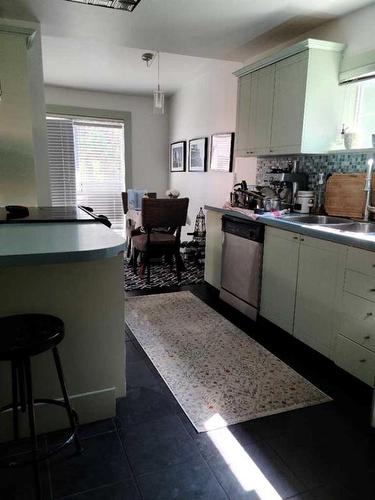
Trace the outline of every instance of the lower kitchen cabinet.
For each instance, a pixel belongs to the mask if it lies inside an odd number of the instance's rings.
[[[375,376],[375,301],[373,289],[375,288],[375,253],[346,246],[284,230],[267,227],[264,248],[261,315],[333,361],[342,368],[369,385],[373,385]]]
[[[292,232],[266,227],[264,248],[262,282],[260,314],[265,318],[291,334],[293,331],[296,285],[297,281],[298,263],[300,241],[300,236]]]
[[[337,335],[336,340],[334,354],[334,360],[336,364],[353,375],[369,385],[373,386],[375,378],[375,353],[363,347],[341,335]]]
[[[313,238],[302,236],[300,245],[294,321],[294,335],[299,339],[327,357],[331,357],[338,315],[338,301],[344,278],[345,266],[346,247],[341,245]]]
[[[220,290],[221,278],[221,269],[223,233],[222,232],[222,213],[212,210],[207,210],[206,219],[206,236],[205,259],[205,270],[204,277],[205,281]]]

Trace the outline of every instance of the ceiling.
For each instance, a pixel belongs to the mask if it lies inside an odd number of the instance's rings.
[[[279,26],[288,28],[277,31],[290,38],[331,19],[373,2],[366,0],[315,0],[311,2],[304,0],[142,0],[133,13],[79,4],[62,0],[0,0],[0,16],[38,20],[41,24],[43,39],[43,55],[46,83],[65,86],[101,90],[138,93],[150,92],[155,86],[155,67],[146,70],[145,63],[141,64],[140,55],[145,50],[161,50],[161,75],[168,92],[173,92],[205,67],[209,58],[242,62],[253,42],[257,48],[267,45],[267,34],[276,32]]]

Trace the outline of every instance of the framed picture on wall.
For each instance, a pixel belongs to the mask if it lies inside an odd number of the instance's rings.
[[[177,141],[179,142],[172,143],[170,147],[170,172],[184,172],[186,169],[186,141]]]
[[[207,165],[207,145],[208,139],[204,137],[202,138],[193,139],[189,141],[189,166],[188,170],[191,172],[202,172],[206,171]]]
[[[211,170],[226,172],[231,172],[233,165],[234,133],[220,133],[212,135],[211,140],[211,162],[210,166]]]

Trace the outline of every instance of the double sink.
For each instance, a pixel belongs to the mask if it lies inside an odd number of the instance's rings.
[[[302,224],[306,224],[312,226],[317,226],[330,228],[345,231],[358,233],[371,234],[375,233],[375,223],[370,222],[356,221],[349,219],[342,218],[338,217],[318,215],[301,215],[299,216],[287,216],[285,220]]]

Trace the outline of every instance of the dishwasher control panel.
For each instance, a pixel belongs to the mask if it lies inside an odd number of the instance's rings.
[[[222,216],[222,231],[228,233],[235,235],[239,237],[254,241],[260,242],[264,242],[264,225],[255,221],[243,219],[235,216],[227,215]]]

